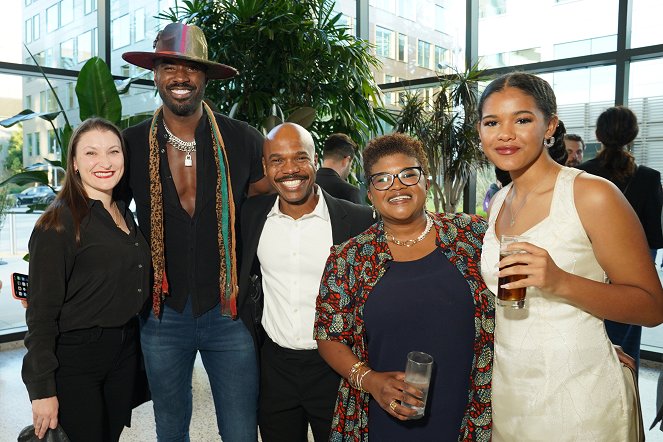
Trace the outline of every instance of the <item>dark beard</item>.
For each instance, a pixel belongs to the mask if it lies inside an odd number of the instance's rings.
[[[172,99],[169,95],[162,93],[162,89],[159,89],[159,94],[165,106],[176,115],[182,117],[191,116],[199,109],[203,99],[205,90],[205,84],[203,83],[200,88],[195,90],[193,95],[186,101],[182,102]],[[190,86],[186,84],[175,84],[168,87],[183,86]]]

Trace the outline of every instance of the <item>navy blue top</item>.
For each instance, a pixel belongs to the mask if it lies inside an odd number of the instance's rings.
[[[409,351],[422,351],[432,355],[434,359],[431,383],[424,417],[418,420],[399,421],[383,410],[375,400],[370,399],[368,427],[371,440],[386,441],[457,441],[464,411],[468,401],[469,379],[473,355],[474,329],[474,307],[470,288],[463,276],[453,264],[449,262],[441,249],[437,248],[432,253],[418,260],[403,262],[393,261],[368,298],[364,308],[364,317],[368,347],[369,366],[377,371],[404,371]]]

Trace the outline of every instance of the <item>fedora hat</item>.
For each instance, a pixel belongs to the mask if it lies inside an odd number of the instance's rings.
[[[205,35],[199,27],[176,22],[168,24],[157,36],[154,43],[155,52],[144,52],[136,51],[123,53],[122,58],[127,62],[146,69],[153,70],[156,60],[165,58],[189,61],[201,64],[206,67],[206,74],[209,79],[226,79],[237,75],[238,71],[233,67],[210,61],[208,57],[208,49]]]

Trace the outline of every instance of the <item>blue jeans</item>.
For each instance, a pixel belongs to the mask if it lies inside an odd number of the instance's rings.
[[[224,442],[257,442],[257,418],[259,377],[255,350],[251,335],[241,320],[235,320],[221,315],[219,305],[197,318],[193,318],[190,298],[182,314],[164,305],[161,319],[156,319],[152,313],[141,321],[141,342],[153,403],[156,425],[157,441],[162,442],[188,442],[192,407],[192,371],[197,352],[199,352],[209,379],[215,406],[219,432]]]

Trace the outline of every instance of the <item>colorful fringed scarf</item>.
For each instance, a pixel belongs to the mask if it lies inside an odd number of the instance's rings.
[[[215,117],[208,105],[203,102],[203,109],[210,123],[216,167],[219,172],[217,176],[215,201],[218,231],[218,243],[220,258],[220,267],[219,280],[221,313],[226,316],[237,317],[237,297],[238,291],[237,278],[235,224],[235,210],[227,158],[224,142]],[[150,127],[149,146],[149,165],[151,221],[150,232],[152,265],[154,270],[153,301],[153,313],[158,317],[161,311],[161,306],[164,298],[168,293],[168,283],[165,267],[163,217],[162,186],[160,176],[160,165],[159,144],[157,139],[158,117],[162,112],[161,106],[155,113]]]

